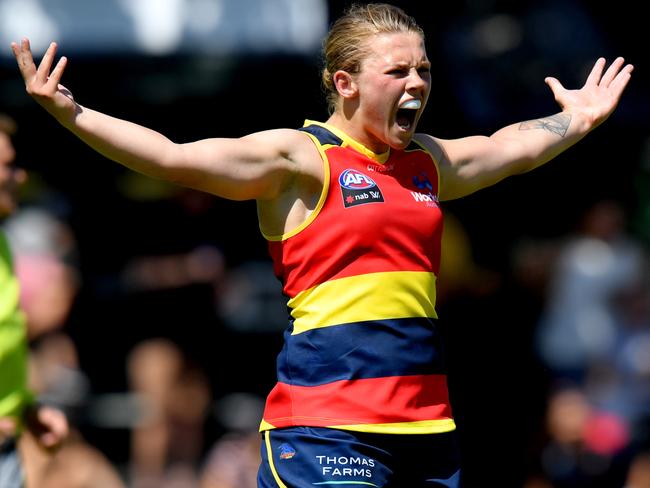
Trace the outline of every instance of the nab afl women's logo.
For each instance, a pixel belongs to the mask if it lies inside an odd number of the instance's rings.
[[[352,190],[362,190],[371,188],[377,186],[375,182],[371,178],[356,170],[352,169],[347,169],[339,176],[339,182],[341,187]]]
[[[362,204],[369,203],[383,202],[384,200],[381,191],[373,179],[366,175],[354,169],[346,169],[339,175],[339,183],[342,193],[343,203],[346,208]]]

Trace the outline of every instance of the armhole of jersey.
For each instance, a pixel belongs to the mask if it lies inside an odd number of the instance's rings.
[[[428,148],[421,141],[414,138],[412,142],[413,142],[423,151],[428,154],[432,161],[436,171],[437,177],[437,187],[436,196],[438,197],[440,194],[441,179],[441,175],[439,165],[439,163]]]
[[[309,216],[300,224],[295,228],[281,235],[268,235],[262,232],[263,237],[269,241],[283,241],[297,234],[309,225],[317,216],[320,212],[328,195],[330,183],[330,164],[324,150],[331,145],[321,145],[315,136],[307,132],[305,132],[312,140],[320,154],[323,166],[323,187],[318,201],[316,206]]]

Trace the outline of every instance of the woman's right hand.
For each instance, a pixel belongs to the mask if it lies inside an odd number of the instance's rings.
[[[52,70],[53,63],[57,49],[57,43],[51,42],[38,67],[36,67],[31,50],[29,40],[25,37],[19,46],[15,41],[10,44],[25,84],[27,93],[63,124],[74,117],[77,112],[78,107],[73,98],[71,92],[60,83],[67,61],[67,57],[61,57]]]

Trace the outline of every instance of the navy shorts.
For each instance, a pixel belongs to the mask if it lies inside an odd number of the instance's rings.
[[[460,487],[460,471],[458,450],[455,432],[435,434],[415,434],[409,435],[375,434],[345,431],[328,428],[294,427],[265,431],[262,440],[262,461],[258,475],[258,488],[308,488],[346,486],[393,488]]]

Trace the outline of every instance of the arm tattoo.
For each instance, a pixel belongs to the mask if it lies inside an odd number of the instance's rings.
[[[534,120],[525,121],[520,124],[519,129],[520,130],[542,129],[557,134],[561,137],[564,137],[570,124],[571,119],[571,115],[567,114],[559,113],[554,115]]]

